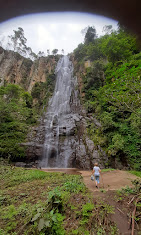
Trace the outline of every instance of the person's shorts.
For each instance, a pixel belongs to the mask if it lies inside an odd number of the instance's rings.
[[[99,176],[95,176],[95,180],[96,180],[98,184],[99,182]]]

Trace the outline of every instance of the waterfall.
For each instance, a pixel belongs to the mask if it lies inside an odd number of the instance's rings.
[[[45,116],[45,140],[43,150],[43,157],[41,161],[41,167],[45,168],[48,167],[64,167],[64,168],[68,167],[68,162],[71,155],[72,157],[73,151],[72,147],[75,142],[74,137],[76,125],[75,126],[75,121],[77,118],[77,114],[75,114],[75,109],[79,104],[77,93],[78,92],[75,88],[77,84],[77,80],[73,76],[73,66],[71,61],[70,61],[68,56],[63,56],[58,62],[56,69],[56,83],[54,92],[52,97],[49,102],[48,110]]]

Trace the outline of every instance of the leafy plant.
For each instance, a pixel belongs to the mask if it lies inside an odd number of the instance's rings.
[[[141,189],[141,183],[140,179],[135,179],[137,180],[133,180],[132,183],[134,187],[131,187],[127,186],[124,188],[121,189],[123,190],[119,190],[119,193],[120,195],[127,194],[125,195],[134,194],[140,193]]]
[[[62,223],[65,217],[59,212],[62,212],[63,208],[62,198],[61,197],[61,193],[58,188],[53,189],[55,190],[49,192],[49,194],[47,202],[46,207],[37,209],[37,212],[32,219],[31,222],[33,222],[37,221],[38,223],[38,230],[39,232],[43,232],[49,234],[65,234],[64,230],[62,226]]]
[[[90,203],[85,203],[87,204],[83,205],[82,210],[82,220],[80,222],[81,225],[83,225],[87,223],[88,223],[90,216],[92,216],[92,212],[94,208],[94,204]]]
[[[73,180],[69,181],[68,181],[65,183],[64,184],[63,188],[69,192],[74,193],[85,192],[86,189],[84,184],[79,182],[78,179],[74,178]]]

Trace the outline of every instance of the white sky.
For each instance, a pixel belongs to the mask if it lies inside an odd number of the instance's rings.
[[[102,16],[91,14],[85,13],[81,13],[64,12],[60,13],[50,13],[34,14],[17,17],[2,23],[0,23],[0,37],[2,38],[3,36],[7,37],[7,35],[12,35],[14,30],[19,28],[17,27],[22,27],[24,30],[25,36],[27,39],[27,46],[31,47],[34,52],[37,53],[40,51],[46,52],[48,48],[51,51],[56,48],[60,51],[64,48],[65,54],[72,52],[80,43],[84,41],[84,35],[81,34],[81,30],[88,26],[95,26],[98,35],[102,35],[103,26],[108,25],[113,25],[113,28],[117,29],[117,22],[111,19]]]

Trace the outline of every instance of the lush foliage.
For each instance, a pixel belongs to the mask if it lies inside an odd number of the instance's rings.
[[[29,125],[36,122],[36,121],[33,115],[32,108],[32,98],[30,94],[17,85],[14,85],[10,84],[5,87],[1,87],[0,90],[0,114],[1,112],[0,120],[0,152],[1,156],[14,160],[17,158],[23,158],[24,156],[24,148],[19,143],[23,142],[26,136]]]
[[[111,159],[109,163],[112,161],[119,160],[125,165],[139,170],[141,166],[141,156],[140,152],[141,148],[141,76],[141,53],[140,53],[136,42],[136,38],[125,31],[124,28],[119,27],[117,31],[112,30],[111,27],[106,28],[107,33],[99,38],[95,38],[89,43],[80,44],[74,51],[74,56],[78,63],[79,67],[75,68],[78,69],[84,67],[85,61],[90,60],[90,67],[86,67],[84,73],[81,75],[83,79],[83,91],[85,94],[84,102],[88,113],[90,113],[100,121],[102,127],[98,127],[93,123],[89,123],[88,128],[88,132],[91,137],[97,146],[100,145],[104,148]]]

